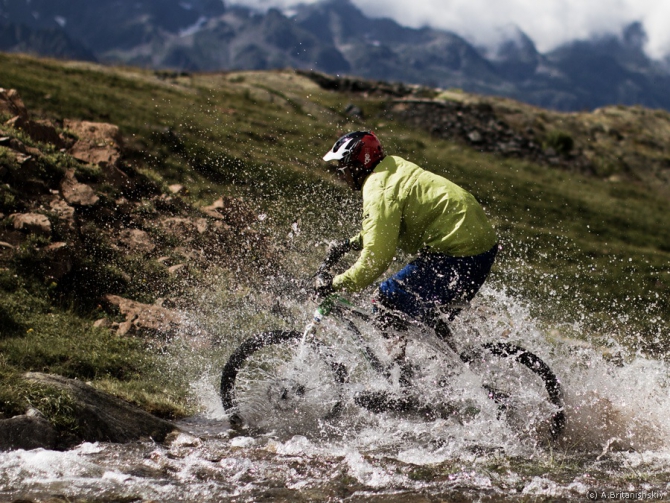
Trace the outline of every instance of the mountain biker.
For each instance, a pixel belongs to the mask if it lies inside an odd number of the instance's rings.
[[[398,248],[414,256],[413,260],[379,286],[375,300],[376,324],[387,338],[389,329],[402,330],[411,319],[432,327],[438,335],[451,345],[449,327],[439,316],[439,307],[453,320],[460,310],[458,306],[470,301],[484,283],[494,262],[498,248],[496,234],[480,205],[470,193],[443,177],[428,171],[398,156],[386,155],[376,135],[368,131],[356,131],[340,137],[323,159],[327,161],[338,161],[338,173],[352,190],[363,192],[363,214],[362,231],[351,239],[332,245],[329,254],[330,266],[350,249],[361,250],[358,261],[345,272],[332,278],[327,272],[318,274],[316,281],[317,295],[322,298],[335,291],[357,292],[372,284],[391,264]],[[404,358],[404,347],[397,359]]]

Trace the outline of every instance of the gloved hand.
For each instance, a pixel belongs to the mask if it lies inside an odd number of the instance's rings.
[[[323,267],[327,269],[331,267],[339,261],[341,257],[349,251],[351,247],[349,240],[348,239],[343,241],[334,241],[329,244],[326,258],[324,262]]]
[[[332,281],[333,283],[333,276],[326,271],[321,271],[316,275],[314,285],[315,295],[317,300],[320,301],[322,300],[333,292]]]

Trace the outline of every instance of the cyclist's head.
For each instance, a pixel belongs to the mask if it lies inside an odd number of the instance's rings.
[[[332,148],[323,158],[326,161],[337,160],[339,164],[338,169],[342,171],[346,179],[350,174],[354,184],[352,188],[360,189],[365,179],[385,156],[381,144],[376,136],[373,132],[365,131],[356,131],[343,136],[336,141]]]

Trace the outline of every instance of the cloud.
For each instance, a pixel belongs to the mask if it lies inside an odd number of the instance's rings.
[[[569,41],[607,34],[620,34],[623,27],[635,21],[641,22],[648,33],[647,53],[652,57],[659,58],[670,55],[670,0],[438,0],[351,0],[369,17],[389,17],[404,25],[414,27],[429,26],[453,31],[477,44],[491,46],[501,38],[501,28],[515,24],[532,38],[540,51],[545,52]],[[272,7],[285,9],[297,4],[297,0],[234,0],[230,2],[263,10]],[[314,3],[318,0],[303,0],[302,3]]]

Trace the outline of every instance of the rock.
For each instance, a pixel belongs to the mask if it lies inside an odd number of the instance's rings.
[[[0,88],[0,114],[8,115],[13,117],[18,116],[26,120],[28,119],[28,112],[24,104],[17,91],[13,89],[7,90],[3,88]]]
[[[163,231],[185,240],[189,240],[197,235],[202,234],[207,231],[208,227],[206,218],[192,219],[181,217],[173,217],[161,220],[160,226]],[[223,217],[219,214],[222,219]]]
[[[37,158],[41,157],[42,153],[39,149],[25,145],[23,142],[16,138],[8,137],[0,138],[0,145],[4,146],[18,152]]]
[[[173,184],[168,187],[171,193],[173,194],[182,195],[187,193],[186,189],[183,185],[179,184]]]
[[[141,303],[113,295],[107,295],[103,298],[110,304],[117,307],[126,320],[125,322],[120,324],[118,332],[119,335],[145,334],[154,335],[163,335],[167,336],[175,334],[181,323],[181,318],[177,313],[159,306],[146,304]]]
[[[45,215],[34,213],[30,213],[20,214],[16,213],[11,215],[9,217],[12,222],[15,229],[46,236],[50,236],[52,231],[51,223]]]
[[[0,451],[19,449],[29,450],[38,448],[55,449],[58,443],[59,437],[58,433],[51,423],[39,415],[35,414],[26,414],[13,417],[9,419],[0,419]]]
[[[171,266],[168,268],[168,272],[173,275],[175,275],[181,272],[185,272],[186,270],[187,265],[185,264],[178,264]]]
[[[106,182],[125,191],[133,191],[136,187],[136,183],[123,171],[114,165],[112,164],[104,163],[101,165],[103,176]]]
[[[91,206],[96,204],[99,200],[99,198],[91,187],[85,184],[79,183],[76,179],[74,169],[68,169],[61,183],[61,193],[63,197],[69,204],[77,206]]]
[[[169,434],[168,434],[164,441],[172,448],[195,447],[199,447],[202,443],[201,439],[197,437],[191,435],[180,431],[175,431]]]
[[[257,221],[257,216],[248,206],[246,202],[240,198],[236,198],[224,196],[217,200],[211,205],[200,209],[206,214],[218,220],[223,220],[232,225],[239,228],[243,228]]]
[[[139,229],[125,229],[119,234],[118,241],[132,252],[143,253],[152,253],[156,247],[147,232]]]
[[[96,320],[92,325],[96,328],[111,328],[113,324],[108,318],[103,318]]]
[[[481,143],[483,139],[481,133],[480,134],[477,130],[470,132],[468,135],[468,139],[473,143]]]
[[[58,242],[50,244],[44,248],[45,259],[46,263],[46,275],[58,281],[71,271],[73,264],[71,247],[65,242]]]
[[[157,441],[163,441],[167,435],[178,429],[174,424],[154,416],[127,402],[79,381],[55,375],[31,372],[26,375],[26,379],[67,392],[74,401],[75,416],[77,423],[75,433],[80,441],[95,442],[110,442],[123,443],[149,437]]]
[[[17,129],[20,129],[24,131],[36,142],[53,144],[57,148],[63,148],[65,143],[56,130],[54,126],[47,121],[34,121],[17,116],[10,120],[6,124]]]
[[[59,197],[58,197],[50,202],[50,207],[52,212],[57,216],[59,220],[66,224],[69,229],[73,229],[75,221],[74,218],[75,214],[75,210],[72,206],[68,205],[66,201]]]
[[[84,121],[64,120],[64,128],[71,131],[79,138],[71,148],[69,152],[72,156],[81,161],[86,163],[102,165],[114,165],[118,161],[121,151],[121,135],[118,127],[112,124]]]

